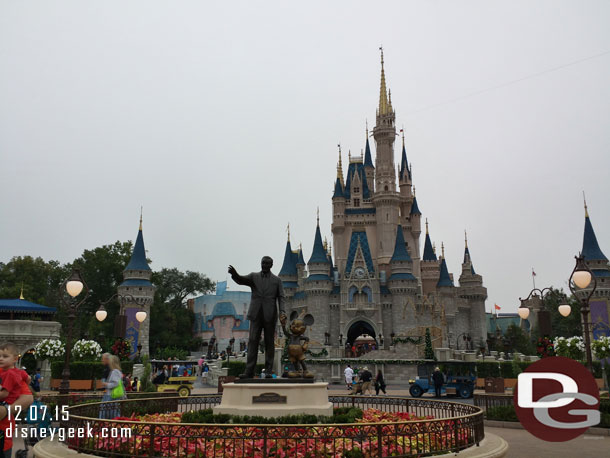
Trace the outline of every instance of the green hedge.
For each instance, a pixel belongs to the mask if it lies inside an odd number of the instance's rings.
[[[486,410],[486,418],[489,420],[508,421],[515,422],[519,421],[516,415],[515,409],[513,405],[509,405],[505,406],[501,406],[491,407]]]
[[[517,378],[518,374],[526,369],[532,362],[525,362],[503,361],[504,362],[486,361],[484,362],[480,361],[476,363],[477,377],[483,378],[490,377]]]
[[[226,362],[226,361],[222,363],[222,368],[228,368],[228,376],[233,376],[237,377],[245,372],[246,363],[242,361],[234,361]],[[257,364],[255,368],[255,374],[257,375],[261,373],[264,368],[264,364]],[[282,374],[278,374],[279,377]]]
[[[308,414],[291,415],[278,417],[269,418],[260,416],[237,416],[225,414],[213,414],[212,408],[198,411],[185,412],[181,418],[182,423],[237,424],[322,424],[349,423],[355,423],[357,418],[362,418],[363,412],[361,409],[352,407],[343,407],[334,409],[333,416],[319,416]]]
[[[104,367],[102,363],[97,361],[93,362],[74,361],[70,363],[70,379],[75,380],[90,380],[94,379],[98,380],[102,378]],[[62,373],[64,365],[64,361],[55,361],[51,363],[51,378],[58,379],[62,378]],[[128,374],[132,373],[134,363],[130,361],[122,361],[121,364],[122,371],[124,374]]]

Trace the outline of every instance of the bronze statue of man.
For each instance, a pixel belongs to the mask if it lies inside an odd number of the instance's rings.
[[[279,308],[279,318],[283,326],[287,318],[284,308],[284,294],[282,280],[270,272],[274,262],[270,256],[264,256],[261,261],[261,272],[253,272],[244,276],[239,275],[234,267],[230,264],[228,271],[232,278],[237,284],[249,286],[252,292],[250,304],[247,315],[250,325],[245,374],[240,374],[240,378],[253,378],[257,359],[258,349],[261,338],[261,334],[264,329],[265,355],[265,370],[266,378],[272,378],[275,349],[274,338]]]

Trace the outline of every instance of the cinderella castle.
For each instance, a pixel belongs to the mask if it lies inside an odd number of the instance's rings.
[[[284,286],[287,310],[300,312],[306,309],[316,320],[309,331],[312,350],[324,346],[341,347],[355,342],[364,335],[378,350],[402,344],[409,348],[405,357],[423,357],[424,335],[429,328],[433,347],[478,348],[486,342],[485,303],[487,292],[481,275],[475,272],[467,241],[458,285],[448,268],[443,249],[438,256],[432,242],[426,220],[423,253],[421,248],[422,216],[415,194],[412,170],[407,158],[403,136],[400,160],[396,168],[394,149],[396,134],[395,113],[386,83],[382,50],[380,92],[375,125],[372,134],[375,144],[375,161],[370,147],[368,127],[364,152],[360,157],[350,156],[345,177],[340,152],[333,197],[332,249],[323,241],[318,219],[311,256],[306,265],[302,249],[293,250],[288,236],[282,268],[279,274]]]

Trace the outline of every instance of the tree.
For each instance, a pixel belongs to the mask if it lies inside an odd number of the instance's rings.
[[[566,337],[579,336],[583,335],[583,331],[581,321],[581,314],[580,301],[571,294],[567,299],[567,304],[571,306],[571,313],[567,317],[563,317],[558,310],[559,305],[565,303],[565,295],[563,290],[552,288],[552,292],[548,293],[545,297],[543,305],[543,309],[550,312],[551,320],[551,324],[553,336],[560,337]]]
[[[425,337],[425,356],[424,354],[425,359],[431,359],[436,360],[436,359],[432,346],[431,337],[429,328],[426,328]]]
[[[52,260],[48,262],[39,257],[34,258],[30,256],[15,256],[7,264],[0,263],[0,297],[14,299],[19,297],[23,286],[23,294],[26,300],[39,304],[58,308],[58,299],[57,290],[69,272],[57,261]]]
[[[116,241],[115,243],[84,251],[82,255],[73,262],[69,270],[73,267],[79,269],[84,280],[90,290],[87,299],[79,308],[76,320],[74,324],[74,339],[96,336],[106,351],[114,333],[114,318],[119,315],[120,307],[118,300],[114,300],[105,305],[109,317],[101,323],[95,318],[95,313],[101,304],[107,301],[117,292],[117,288],[123,280],[123,272],[131,257],[132,245],[130,241],[126,242]],[[66,316],[62,312],[61,320],[64,325]]]
[[[163,268],[161,271],[153,273],[153,283],[157,286],[155,301],[158,303],[162,303],[174,309],[183,308],[186,306],[186,298],[197,293],[201,294],[205,294],[214,290],[215,286],[213,282],[204,275],[199,273],[190,271],[182,272],[175,268]]]
[[[505,345],[504,350],[511,353],[518,352],[527,355],[534,355],[535,350],[528,336],[520,327],[513,323],[507,328],[504,338]]]
[[[186,305],[186,299],[190,296],[197,294],[205,294],[214,290],[214,283],[204,275],[199,273],[190,271],[182,272],[175,268],[169,269],[164,268],[160,272],[153,272],[153,282],[157,288],[154,302],[151,308],[151,322],[150,327],[151,347],[155,352],[158,348],[170,346],[186,350],[196,350],[201,344],[201,340],[193,337],[193,329],[195,321],[194,313]]]

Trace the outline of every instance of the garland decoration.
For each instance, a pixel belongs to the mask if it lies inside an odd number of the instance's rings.
[[[315,358],[324,357],[324,356],[328,356],[328,351],[324,348],[319,352],[313,352],[310,350],[306,350],[306,352],[305,353]]]
[[[417,345],[421,344],[422,342],[422,336],[421,336],[417,338],[409,337],[395,337],[392,342],[393,344],[394,345],[398,343],[407,344],[407,343],[411,343]]]

